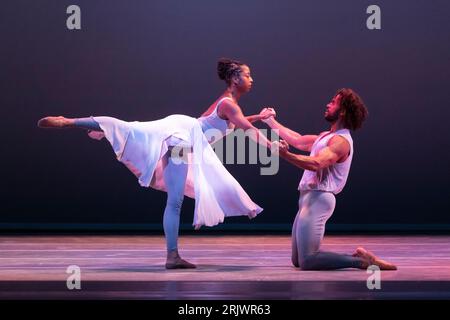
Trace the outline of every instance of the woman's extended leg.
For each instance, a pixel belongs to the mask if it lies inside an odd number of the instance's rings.
[[[166,207],[164,212],[163,221],[164,232],[166,237],[167,247],[167,259],[165,267],[168,269],[185,268],[195,268],[196,266],[182,259],[178,253],[178,237],[181,209],[184,197],[184,192],[188,168],[188,164],[174,160],[170,149],[163,159],[166,163],[163,173],[164,182],[167,190],[167,200]]]
[[[75,118],[71,119],[60,116],[56,117],[47,117],[43,118],[38,121],[38,126],[42,128],[79,128],[94,131],[102,131],[99,125],[92,117],[82,118]]]

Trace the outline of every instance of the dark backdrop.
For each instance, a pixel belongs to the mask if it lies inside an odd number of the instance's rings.
[[[368,228],[449,228],[449,136],[448,132],[450,63],[449,21],[450,3],[446,1],[375,1],[381,8],[382,30],[368,30],[366,9],[373,1],[278,1],[252,0],[230,1],[169,0],[147,1],[66,1],[3,1],[0,13],[1,53],[1,201],[0,228],[52,227],[57,228],[160,228],[166,195],[158,191],[141,188],[132,174],[116,160],[108,143],[91,140],[81,130],[47,131],[36,128],[36,121],[44,115],[86,116],[107,115],[127,120],[152,120],[176,113],[198,116],[225,88],[216,75],[216,60],[223,56],[240,59],[250,64],[255,82],[252,92],[240,100],[245,114],[257,113],[265,105],[275,105],[281,122],[302,133],[317,133],[328,128],[323,116],[325,105],[339,87],[351,87],[361,94],[369,109],[370,116],[363,129],[354,134],[355,154],[347,186],[337,199],[336,211],[330,222],[331,227],[353,230]],[[284,228],[290,225],[297,210],[297,187],[302,171],[283,162],[277,176],[260,176],[258,165],[226,165],[253,199],[266,210],[257,218],[249,223],[245,217],[231,218],[223,225],[232,228]],[[74,3],[81,7],[82,30],[72,32],[66,28],[66,7]],[[182,216],[183,223],[191,224],[194,201],[186,200]]]

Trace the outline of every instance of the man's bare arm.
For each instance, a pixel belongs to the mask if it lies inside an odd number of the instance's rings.
[[[272,117],[264,121],[272,128],[279,130],[280,137],[284,140],[290,145],[299,150],[306,151],[311,151],[311,148],[314,142],[318,137],[317,135],[303,135],[288,128],[284,126]]]
[[[285,148],[280,147],[279,154],[280,152],[280,156],[292,164],[300,168],[307,170],[314,171],[318,171],[322,169],[330,166],[342,160],[345,160],[349,154],[350,150],[350,146],[348,142],[344,137],[336,136],[329,140],[327,147],[323,149],[315,156],[305,156],[291,153]]]
[[[246,116],[246,119],[251,123],[253,123],[261,120],[262,118],[262,116],[258,114],[256,114],[254,115]]]

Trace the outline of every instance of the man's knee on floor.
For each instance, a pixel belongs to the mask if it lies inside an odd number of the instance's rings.
[[[299,258],[299,268],[302,270],[315,270],[315,255],[309,255],[307,256],[306,256]]]
[[[296,256],[292,255],[291,257],[291,261],[292,263],[295,267],[299,267],[299,264]]]

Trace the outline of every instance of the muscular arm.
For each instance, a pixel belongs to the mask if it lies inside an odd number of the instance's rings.
[[[253,123],[261,120],[262,118],[262,116],[258,114],[256,114],[254,115],[246,116],[246,119],[251,123]]]
[[[318,171],[329,166],[333,165],[341,160],[345,160],[349,154],[350,150],[350,146],[346,139],[339,136],[335,136],[329,140],[327,147],[323,149],[315,156],[305,156],[292,153],[286,150],[282,151],[280,148],[280,156],[292,164],[300,168],[312,171]]]
[[[277,121],[272,117],[264,121],[273,129],[278,129],[280,137],[284,140],[290,145],[294,147],[299,150],[306,151],[310,151],[312,146],[314,142],[318,137],[317,135],[302,135],[284,126]]]
[[[271,146],[271,142],[255,127],[251,123],[243,114],[240,107],[234,103],[226,101],[220,107],[222,114],[228,118],[228,120],[234,124],[236,128],[242,129],[248,134],[251,139],[260,144],[268,148],[272,147]]]

